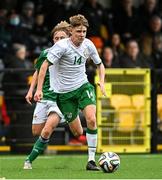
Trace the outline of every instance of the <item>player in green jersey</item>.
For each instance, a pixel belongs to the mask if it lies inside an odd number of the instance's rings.
[[[44,50],[43,50],[37,60],[35,65],[35,69],[36,69],[33,75],[31,84],[28,92],[25,98],[26,98],[26,101],[30,104],[32,104],[31,101],[33,97],[33,93],[36,85],[37,83],[38,73],[41,66],[44,61],[47,57],[48,49]],[[44,111],[38,114],[37,111],[37,108],[38,110],[39,112],[39,105],[38,105],[37,104],[36,108],[35,112],[33,116],[32,130],[33,136],[40,135],[40,134],[46,122],[47,117],[45,108],[44,107]],[[61,39],[65,38],[69,36],[69,25],[67,22],[63,21],[62,22],[55,26],[52,31],[51,34],[53,42],[55,43]],[[49,77],[49,71],[47,71],[44,85],[43,86],[43,100],[49,100],[56,101],[56,94],[49,90],[50,86]],[[41,117],[38,117],[39,116]]]

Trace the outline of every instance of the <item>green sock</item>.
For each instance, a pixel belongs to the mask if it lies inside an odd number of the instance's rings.
[[[32,163],[38,156],[38,155],[42,153],[46,147],[49,141],[49,139],[45,139],[40,136],[34,145],[34,146],[31,152],[27,158],[26,160],[30,161]]]

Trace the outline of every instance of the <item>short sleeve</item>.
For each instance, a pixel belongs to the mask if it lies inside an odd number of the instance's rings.
[[[44,60],[48,59],[47,58],[47,51],[45,50],[43,50],[40,55],[37,59],[34,67],[35,67],[35,69],[39,71],[42,64],[43,64]]]
[[[49,49],[47,56],[47,60],[51,63],[54,64],[59,61],[59,60],[62,56],[65,50],[64,48],[59,45],[59,42],[55,44]]]
[[[96,48],[93,43],[93,41],[92,43],[89,39],[89,47],[90,57],[93,61],[95,64],[100,64],[102,62],[101,58],[100,58]]]

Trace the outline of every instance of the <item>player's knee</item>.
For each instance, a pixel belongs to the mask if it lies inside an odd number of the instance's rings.
[[[70,127],[71,131],[75,137],[78,137],[83,134],[83,130],[82,126],[78,127]]]
[[[44,128],[42,131],[41,135],[43,135],[41,136],[48,139],[52,133],[52,127],[51,129],[49,128]]]
[[[32,134],[34,137],[41,135],[35,131],[33,131]]]
[[[81,129],[80,130],[78,134],[78,136],[84,135],[83,134],[83,128]]]
[[[75,137],[78,137],[82,135],[83,133],[83,129],[80,129],[74,132],[73,133]]]
[[[94,116],[91,116],[87,117],[87,126],[90,128],[95,128],[96,126],[96,117]]]
[[[35,138],[35,136],[39,136],[41,133],[41,132],[35,129],[32,129],[32,134]]]

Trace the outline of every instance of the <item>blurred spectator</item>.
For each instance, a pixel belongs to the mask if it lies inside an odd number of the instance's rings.
[[[137,30],[137,26],[136,26],[138,19],[138,15],[137,10],[134,6],[133,8],[133,1],[131,0],[122,0],[120,6],[114,10],[114,26],[115,32],[119,33],[123,41],[125,42],[130,39],[135,37]]]
[[[14,13],[11,13],[8,17],[8,23],[6,25],[6,31],[10,37],[10,43],[7,44],[9,44],[16,43],[14,42],[18,43],[17,42],[21,44],[23,44],[27,47],[27,51],[26,55],[30,56],[31,52],[31,51],[33,48],[33,44],[31,40],[30,35],[31,31],[30,33],[29,31],[24,29],[25,28],[21,26],[20,16],[17,14],[13,12]]]
[[[149,22],[149,33],[153,36],[160,34],[161,34],[162,26],[162,21],[160,17],[156,15],[152,17]]]
[[[152,42],[153,44],[151,36],[146,35],[142,35],[140,41],[140,47],[141,53],[145,55],[146,56],[151,56],[152,52]]]
[[[87,34],[88,37],[97,36],[101,37],[101,26],[106,23],[104,21],[105,15],[105,11],[102,5],[96,0],[86,0],[82,6],[79,12],[80,13],[84,15],[87,19],[89,23],[89,26]]]
[[[150,68],[150,66],[148,58],[147,58],[141,54],[140,55],[139,48],[137,41],[133,40],[129,40],[126,45],[125,53],[121,56],[119,60],[120,66],[122,68]]]
[[[46,27],[47,25],[48,29],[52,29],[53,27],[56,23],[54,18],[55,14],[54,11],[55,13],[58,7],[60,2],[57,0],[47,0],[42,2],[44,3],[44,4],[42,9],[45,14],[45,19]]]
[[[8,136],[12,151],[14,151],[15,140],[17,141],[22,139],[23,143],[28,140],[27,139],[27,134],[30,135],[29,131],[31,127],[29,125],[29,118],[31,118],[32,106],[31,107],[27,106],[26,102],[24,98],[28,89],[28,77],[31,72],[29,74],[28,70],[32,68],[29,66],[29,62],[26,59],[26,47],[22,44],[15,43],[12,45],[12,49],[9,50],[9,54],[7,54],[4,60],[5,65],[5,69],[6,68],[12,69],[4,74],[3,83],[3,88],[6,105],[7,109],[7,113],[9,116],[11,120],[11,124],[9,134]]]
[[[159,14],[159,13],[157,9],[157,0],[144,0],[143,4],[139,7],[139,16],[140,20],[138,20],[139,28],[139,32],[138,32],[139,34],[143,32],[147,31],[147,30],[149,27],[149,22],[152,17],[153,16]]]
[[[64,0],[60,1],[54,0],[49,0],[46,6],[45,13],[47,13],[46,19],[48,24],[47,24],[49,29],[52,29],[54,25],[58,23],[63,20],[64,20],[68,21],[69,17],[74,15],[77,14],[77,7],[74,6],[76,5],[74,0]]]
[[[159,35],[155,37],[153,41],[153,51],[152,51],[153,65],[154,69],[162,69],[162,35]],[[158,82],[158,87],[157,85],[158,89],[158,93],[162,93],[162,76],[158,76],[157,78]]]
[[[103,56],[102,57],[103,63],[106,69],[107,68],[119,68],[119,63],[117,57],[116,59],[111,48],[109,47],[104,47],[103,52]]]
[[[25,102],[24,97],[26,93],[27,87],[27,80],[29,73],[25,72],[23,72],[16,70],[18,71],[16,71],[5,73],[3,80],[3,89],[7,98],[7,96],[12,96],[19,99],[18,97],[22,97]],[[4,62],[5,68],[22,69],[29,69],[29,64],[25,58],[26,58],[26,48],[24,45],[15,43],[12,45],[12,49],[9,54],[5,56]]]
[[[14,13],[12,13],[9,18],[9,24],[13,26],[17,26],[20,25],[20,18],[18,14]]]
[[[35,6],[33,2],[31,1],[25,1],[22,6],[22,11],[20,15],[20,23],[19,27],[20,25],[21,34],[23,34],[23,38],[25,39],[21,40],[23,39],[20,39],[16,41],[13,42],[19,42],[21,44],[25,44],[25,45],[27,48],[27,54],[29,58],[31,55],[31,53],[34,47],[33,48],[33,44],[30,38],[31,33],[34,25],[34,10]]]
[[[124,46],[121,42],[121,39],[119,34],[115,33],[114,33],[111,38],[110,46],[111,46],[113,53],[115,57],[115,58],[119,58],[119,56],[121,56],[123,54],[124,50]]]
[[[154,68],[158,69],[162,69],[162,35],[159,35],[155,37],[153,41],[153,53],[152,51],[153,62]]]
[[[154,40],[156,37],[157,36],[162,35],[161,28],[162,30],[162,21],[159,16],[155,15],[154,17],[153,15],[149,22],[149,29],[141,35],[140,43],[141,45],[141,50],[144,55],[149,56],[152,54],[152,44]]]
[[[8,52],[10,52],[6,57],[4,61],[5,65],[5,68],[10,68],[15,69],[4,74],[3,83],[3,88],[6,105],[8,114],[11,119],[12,126],[15,122],[20,123],[24,121],[25,117],[22,120],[22,116],[24,116],[24,112],[27,112],[26,102],[24,97],[27,91],[28,87],[27,81],[29,73],[24,71],[28,69],[28,64],[25,58],[26,54],[26,47],[21,44],[15,43],[12,45],[12,49]],[[10,133],[16,133],[15,130],[11,130]],[[15,125],[11,127],[15,129]]]
[[[21,28],[22,26],[25,30],[30,31],[32,30],[34,22],[34,16],[33,18],[34,12],[34,3],[30,1],[26,1],[26,3],[25,1],[22,8],[22,12],[20,17],[21,23]]]
[[[24,43],[28,40],[25,40],[29,38],[25,36],[26,34],[25,35],[22,27],[20,27],[20,17],[19,15],[15,13],[10,13],[12,14],[8,17],[8,21],[6,26],[6,30],[11,37],[11,41],[12,43],[17,42]]]
[[[115,31],[114,30],[114,25],[113,27],[114,23],[114,13],[112,8],[105,8],[104,23],[107,29],[108,37],[109,40],[109,36],[110,38]]]
[[[37,13],[35,17],[35,21],[31,34],[31,40],[34,45],[33,44],[34,49],[32,53],[34,57],[33,58],[37,57],[40,53],[42,49],[47,47],[49,39],[48,41],[48,29],[46,25],[44,23],[45,17],[43,13],[41,12],[39,13]]]

